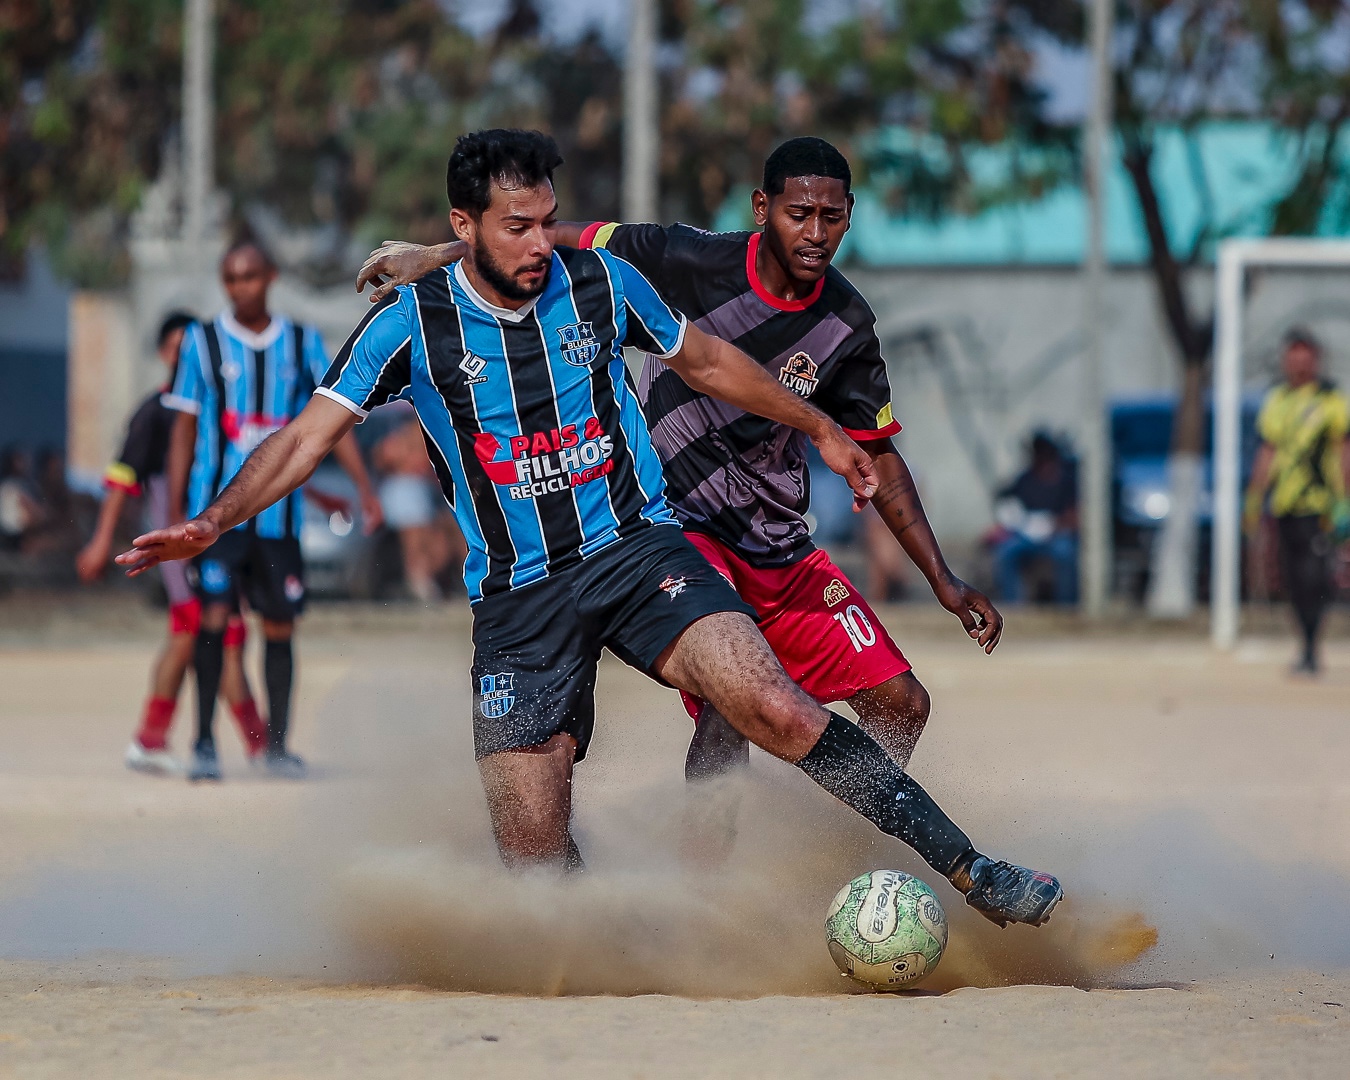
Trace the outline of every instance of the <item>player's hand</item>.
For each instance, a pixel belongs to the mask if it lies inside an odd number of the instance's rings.
[[[869,455],[836,425],[831,424],[823,432],[812,439],[826,465],[846,480],[854,494],[854,512],[858,512],[865,508],[877,490],[878,484],[875,468]]]
[[[200,518],[144,534],[134,539],[132,549],[117,556],[114,561],[125,569],[128,577],[135,577],[163,562],[193,558],[207,548],[219,537],[219,528],[209,520]]]
[[[1004,623],[1003,617],[987,596],[953,575],[949,575],[947,579],[934,587],[935,595],[941,605],[960,619],[967,633],[987,654],[991,654],[1000,641]]]
[[[407,242],[387,240],[369,254],[356,278],[356,289],[360,293],[368,283],[375,286],[369,301],[376,303],[383,299],[398,286],[409,284],[444,264],[440,258],[440,249]]]
[[[381,502],[373,490],[367,489],[360,492],[360,499],[363,534],[368,536],[374,533],[384,522],[384,516]]]
[[[78,553],[75,560],[75,566],[79,579],[87,585],[101,578],[109,559],[110,547],[106,541],[91,539]]]

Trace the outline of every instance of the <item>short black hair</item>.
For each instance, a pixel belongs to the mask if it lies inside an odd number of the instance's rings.
[[[786,179],[809,176],[816,176],[841,180],[847,192],[851,191],[851,171],[847,160],[837,148],[825,140],[814,137],[799,137],[788,140],[775,149],[765,162],[762,184],[762,191],[771,196],[783,194]]]
[[[162,346],[167,338],[175,332],[188,326],[194,322],[198,321],[194,315],[182,310],[176,310],[169,314],[160,325],[156,341],[157,347]]]
[[[220,260],[222,265],[233,255],[241,251],[251,249],[257,252],[263,260],[268,269],[277,270],[277,264],[271,253],[263,243],[250,233],[246,233],[232,242]]]
[[[533,188],[552,181],[553,173],[564,162],[554,138],[538,131],[513,129],[489,129],[464,134],[458,138],[449,159],[447,169],[447,192],[450,205],[480,218],[490,205],[492,196],[491,185]]]
[[[1304,347],[1320,357],[1322,353],[1322,346],[1320,341],[1311,331],[1304,327],[1293,327],[1285,333],[1283,345],[1286,350],[1293,347]]]

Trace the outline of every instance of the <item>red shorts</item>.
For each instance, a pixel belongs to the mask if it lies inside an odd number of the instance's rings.
[[[759,628],[790,677],[821,704],[844,700],[911,670],[911,666],[861,594],[824,551],[818,549],[792,565],[774,568],[754,568],[720,541],[692,530],[685,535],[758,614]],[[685,706],[696,719],[701,702],[685,694]]]

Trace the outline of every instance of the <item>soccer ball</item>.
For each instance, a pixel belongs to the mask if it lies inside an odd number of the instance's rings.
[[[837,893],[829,907],[825,924],[830,954],[843,974],[876,989],[899,989],[917,981],[935,969],[947,944],[948,930],[946,915],[933,891],[922,881],[898,870],[876,870],[856,878]]]

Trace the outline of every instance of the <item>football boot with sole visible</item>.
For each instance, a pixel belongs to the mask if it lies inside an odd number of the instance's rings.
[[[1053,910],[1063,897],[1062,887],[1054,876],[1008,863],[979,856],[970,864],[969,872],[970,888],[966,891],[966,903],[1002,928],[1011,922],[1039,926],[1048,921]]]
[[[205,781],[220,781],[222,776],[214,743],[199,743],[194,750],[191,767],[188,774],[188,780],[192,782]]]
[[[143,746],[139,740],[133,740],[125,752],[124,761],[129,769],[147,774],[165,776],[176,776],[182,774],[183,766],[164,748],[153,749]]]

